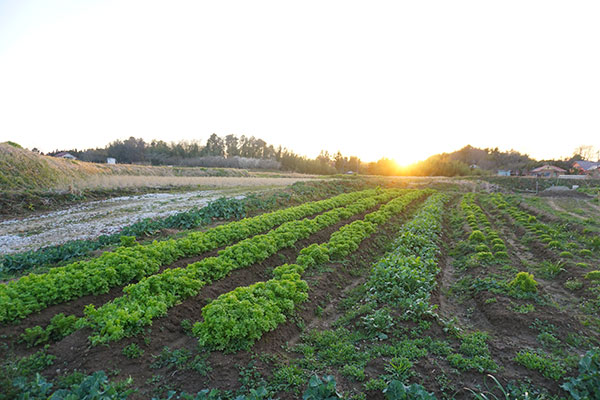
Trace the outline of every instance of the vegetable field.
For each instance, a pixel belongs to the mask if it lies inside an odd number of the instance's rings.
[[[199,210],[188,211],[167,220],[145,221],[143,227],[157,227],[150,233],[137,226],[102,243],[97,241],[5,257],[13,277],[0,285],[0,399],[474,399],[600,399],[600,218],[593,197],[568,201],[517,193],[470,192],[474,186],[445,185],[443,189],[410,188],[390,180],[340,184],[332,181],[242,200],[218,200]],[[174,234],[153,235],[165,226],[178,229]]]

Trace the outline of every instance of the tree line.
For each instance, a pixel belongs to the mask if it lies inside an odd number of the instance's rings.
[[[591,146],[580,146],[576,148],[572,157],[561,160],[535,160],[515,150],[501,151],[497,148],[476,148],[468,145],[455,152],[436,154],[424,160],[408,166],[401,167],[394,160],[383,158],[375,162],[364,163],[356,156],[343,156],[339,150],[335,155],[324,150],[314,159],[303,156],[281,146],[276,147],[258,138],[230,134],[224,137],[212,134],[204,144],[197,140],[173,142],[168,143],[161,140],[154,140],[147,142],[141,138],[131,137],[125,140],[115,140],[103,148],[81,150],[73,149],[67,151],[83,161],[104,163],[108,157],[115,158],[118,163],[131,163],[157,165],[165,165],[280,170],[312,174],[332,174],[349,172],[374,175],[433,176],[457,176],[495,174],[496,169],[513,170],[517,175],[521,175],[532,169],[545,164],[551,164],[570,171],[575,160],[592,159],[600,154]],[[54,155],[60,151],[56,150],[48,155]]]
[[[198,140],[173,142],[168,143],[162,140],[153,140],[147,143],[144,139],[132,137],[124,140],[116,140],[101,148],[80,150],[74,149],[68,150],[56,150],[48,155],[52,155],[65,151],[83,161],[105,163],[108,157],[115,158],[118,163],[161,165],[273,169],[312,174],[326,174],[345,173],[349,171],[356,172],[359,166],[364,174],[368,171],[356,156],[348,157],[342,155],[339,151],[333,156],[324,150],[314,159],[303,156],[281,146],[276,147],[259,138],[235,135],[231,134],[224,137],[212,134],[204,145]]]

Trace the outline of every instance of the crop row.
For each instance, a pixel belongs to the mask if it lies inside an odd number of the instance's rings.
[[[379,204],[385,202],[407,191],[397,190],[383,190],[380,194],[360,199],[345,207],[339,207],[319,215],[312,219],[294,220],[283,224],[265,234],[255,236],[221,250],[217,257],[209,257],[183,268],[174,268],[143,279],[137,283],[124,288],[125,295],[110,302],[97,309],[93,306],[87,306],[85,310],[87,322],[95,332],[90,338],[93,344],[108,342],[136,334],[144,326],[151,324],[153,319],[166,314],[168,309],[185,299],[196,295],[203,286],[215,280],[225,277],[230,271],[249,266],[265,259],[284,248],[293,246],[294,243],[342,220],[363,212]]]
[[[247,349],[266,332],[273,330],[291,314],[297,305],[308,298],[308,284],[300,278],[305,269],[333,261],[338,261],[358,249],[361,242],[375,232],[377,226],[385,223],[402,211],[413,201],[430,194],[430,191],[414,191],[402,197],[397,198],[384,205],[374,212],[367,214],[363,220],[355,221],[342,227],[332,235],[327,243],[310,245],[300,251],[295,264],[285,264],[273,269],[273,279],[244,287],[240,287],[222,295],[204,307],[202,311],[203,321],[195,323],[192,330],[194,336],[198,337],[200,344],[221,350],[232,351]]]
[[[214,219],[239,219],[245,216],[245,205],[248,199],[226,198],[220,198],[199,209],[195,208],[162,218],[154,219],[147,218],[125,227],[119,232],[108,235],[102,235],[94,239],[75,240],[59,245],[13,254],[4,255],[0,260],[0,271],[7,272],[19,272],[42,266],[65,261],[84,256],[95,250],[112,245],[119,244],[122,236],[130,236],[139,237],[143,235],[153,234],[162,229],[189,229],[210,223]]]
[[[290,186],[289,191],[278,191],[268,195],[260,196],[250,194],[241,199],[235,198],[220,198],[210,202],[202,208],[194,208],[161,218],[145,218],[125,227],[119,232],[109,235],[102,235],[94,239],[78,240],[70,241],[60,245],[46,247],[34,250],[0,256],[0,273],[20,274],[33,268],[47,267],[60,262],[65,262],[88,255],[92,251],[112,245],[119,245],[122,236],[128,236],[141,237],[154,234],[162,229],[173,229],[186,230],[199,227],[210,223],[214,220],[237,220],[245,217],[249,211],[257,210],[273,210],[292,201],[299,204],[317,199],[330,197],[345,192],[354,191],[365,188],[365,184],[357,181],[345,181],[340,180],[331,182],[298,182]]]
[[[475,197],[474,193],[469,193],[464,195],[461,201],[460,206],[472,231],[469,237],[469,242],[474,246],[474,257],[476,261],[485,262],[496,260],[500,260],[508,258],[505,242],[500,238],[497,232],[492,229],[491,224],[482,209],[474,201]]]
[[[155,273],[163,266],[168,265],[181,258],[200,254],[224,246],[265,231],[283,223],[295,220],[354,202],[359,199],[372,197],[377,193],[375,189],[340,195],[332,198],[272,212],[218,226],[205,232],[195,232],[179,239],[174,239],[143,245],[135,244],[131,247],[122,246],[111,252],[107,252],[92,260],[82,261],[55,268],[44,274],[30,274],[20,279],[0,286],[0,322],[16,320],[52,305],[90,294],[104,293],[113,288]]]
[[[429,197],[413,219],[404,225],[394,244],[394,249],[383,257],[373,266],[366,286],[369,297],[377,303],[388,303],[396,305],[404,312],[403,319],[418,320],[422,315],[430,310],[429,301],[430,295],[436,284],[436,276],[440,270],[437,264],[437,257],[440,249],[438,245],[442,231],[442,218],[446,196],[442,194],[435,194]]]
[[[573,233],[564,232],[556,228],[540,222],[535,216],[528,213],[508,202],[502,194],[498,193],[491,196],[491,200],[500,211],[510,216],[516,223],[524,228],[531,234],[537,237],[540,242],[545,243],[547,248],[559,251],[562,258],[573,258],[573,252],[577,252],[582,257],[591,257],[593,254],[592,250],[585,248],[581,249],[579,244],[573,241]],[[600,238],[592,238],[587,245],[595,250],[600,249]],[[588,238],[583,239],[588,240]]]

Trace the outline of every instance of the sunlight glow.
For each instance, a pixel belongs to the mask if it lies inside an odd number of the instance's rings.
[[[600,52],[594,51],[600,32],[600,2],[508,1],[497,3],[470,1],[397,2],[311,1],[296,3],[274,1],[168,2],[132,0],[114,1],[80,1],[11,0],[0,2],[0,141],[11,140],[45,151],[102,146],[113,140],[131,136],[170,141],[207,139],[211,133],[255,136],[314,158],[321,149],[360,157],[368,161],[385,157],[398,159],[404,165],[439,152],[449,152],[465,146],[512,148],[539,158],[568,156],[580,144],[600,145],[600,125]]]

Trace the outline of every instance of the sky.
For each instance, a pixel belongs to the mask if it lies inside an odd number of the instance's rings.
[[[47,152],[56,149],[102,147],[114,140],[132,136],[166,141],[205,140],[213,133],[253,136],[313,158],[322,149],[373,161],[385,156],[406,165],[440,152],[450,152],[468,145],[518,150],[538,159],[569,157],[578,145],[600,145],[600,1],[507,0],[503,1],[398,1],[307,0],[299,1],[203,1],[0,0],[0,142],[9,140]]]

